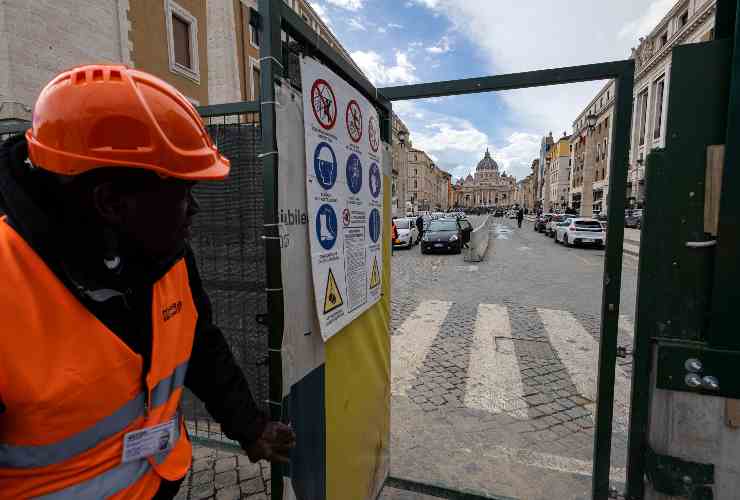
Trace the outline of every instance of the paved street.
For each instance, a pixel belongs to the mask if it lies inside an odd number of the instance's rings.
[[[482,263],[467,263],[457,255],[421,255],[418,248],[396,251],[393,260],[392,405],[392,476],[457,490],[525,499],[589,498],[604,250],[584,248],[567,248],[534,231],[530,222],[517,230],[515,221],[497,218],[490,221],[491,243],[487,257]],[[630,362],[621,359],[617,371],[612,480],[616,484],[624,481],[630,377]],[[625,256],[620,322],[619,345],[631,345],[635,302],[636,260]]]

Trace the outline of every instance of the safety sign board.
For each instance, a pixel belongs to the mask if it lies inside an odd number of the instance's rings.
[[[303,57],[301,61],[302,88],[311,90],[303,94],[306,155],[306,186],[312,274],[316,307],[323,340],[329,339],[379,300],[382,280],[383,186],[378,113],[363,95],[327,68],[311,58]]]

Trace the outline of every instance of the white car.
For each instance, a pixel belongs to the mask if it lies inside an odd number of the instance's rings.
[[[606,232],[598,220],[591,218],[581,218],[573,217],[561,222],[556,225],[555,241],[571,246],[579,244],[588,245],[594,245],[603,249],[606,239]]]
[[[398,233],[398,238],[393,243],[394,246],[402,246],[408,248],[419,242],[420,239],[418,230],[415,223],[415,219],[409,218],[402,218],[395,221]]]

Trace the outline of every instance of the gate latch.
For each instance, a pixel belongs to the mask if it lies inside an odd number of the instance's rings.
[[[655,491],[673,496],[682,496],[690,500],[713,500],[713,491],[710,485],[714,484],[714,465],[692,462],[670,456],[657,454],[648,446],[646,450],[646,474]]]

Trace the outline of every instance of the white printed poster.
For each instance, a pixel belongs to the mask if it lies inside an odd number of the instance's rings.
[[[383,195],[379,119],[374,107],[356,90],[330,70],[313,59],[303,57],[301,62],[306,152],[306,180],[310,246],[315,300],[323,339],[327,340],[377,302],[381,296],[382,257],[382,209]]]

